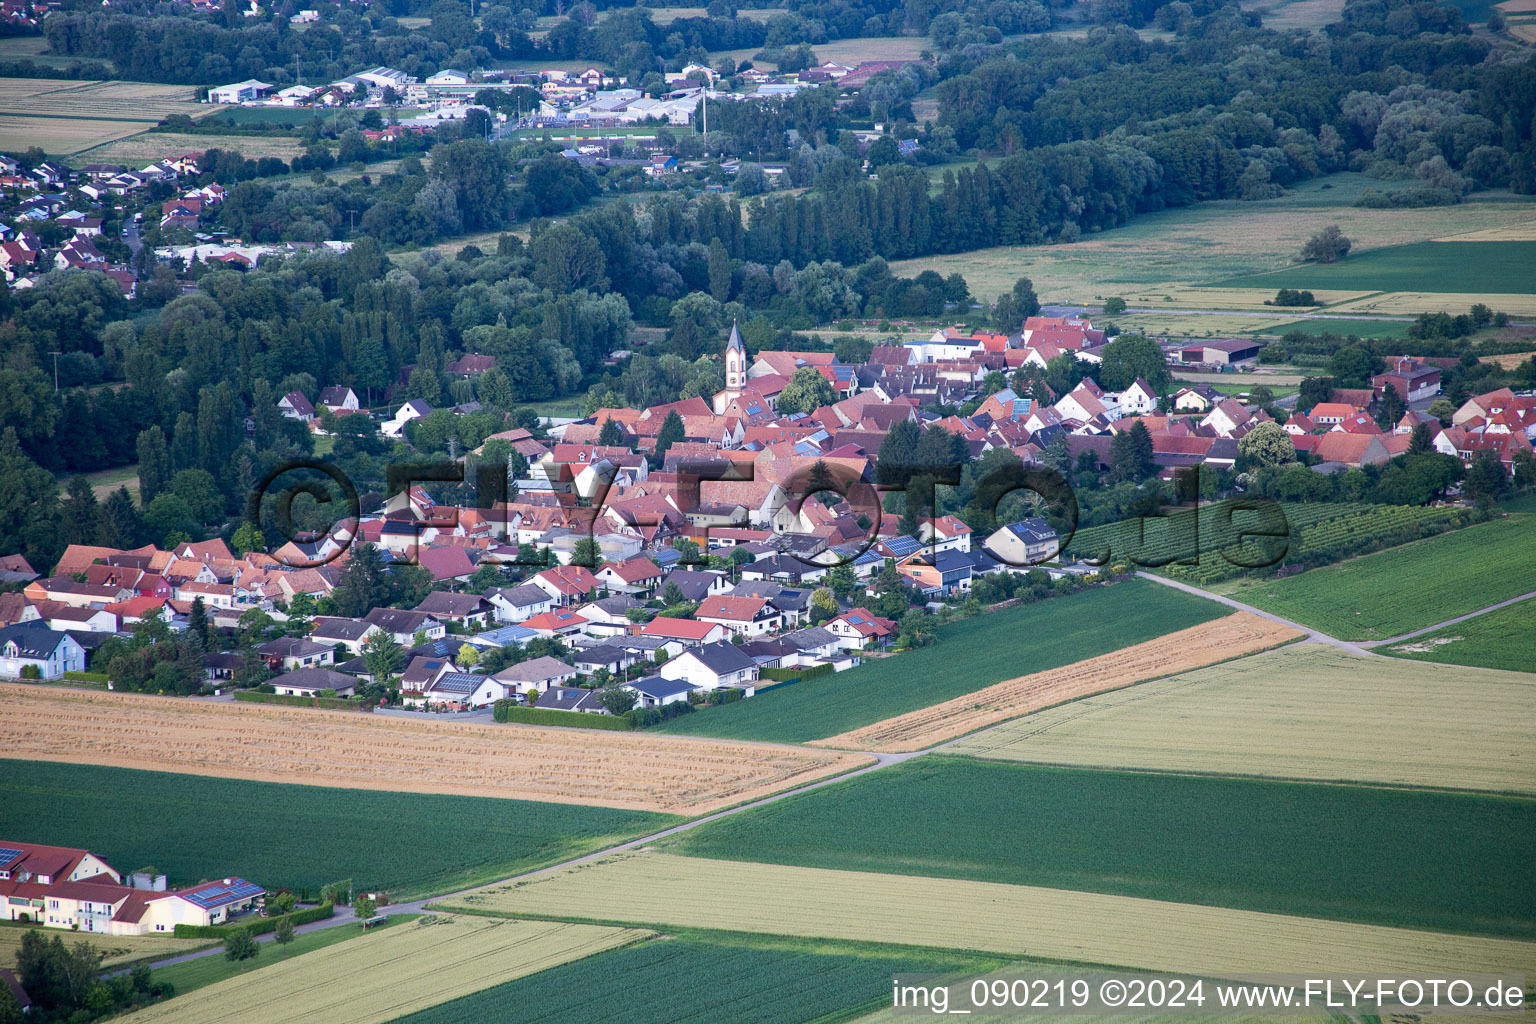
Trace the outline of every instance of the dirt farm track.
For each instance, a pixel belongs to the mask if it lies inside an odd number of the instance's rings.
[[[5,757],[88,764],[333,787],[528,799],[674,813],[701,814],[872,763],[870,756],[787,746],[591,730],[429,721],[284,707],[76,690],[20,684],[0,684],[0,731],[8,737]]]

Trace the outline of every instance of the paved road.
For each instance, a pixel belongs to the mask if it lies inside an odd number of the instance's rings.
[[[1436,631],[1442,628],[1458,624],[1496,610],[1536,597],[1536,590],[1521,595],[1427,627],[1387,639],[1361,642],[1362,647],[1374,647],[1390,645],[1405,641]]]

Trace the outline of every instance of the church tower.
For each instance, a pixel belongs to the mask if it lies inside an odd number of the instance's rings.
[[[733,322],[725,353],[725,370],[726,390],[739,392],[745,387],[748,355],[739,332],[737,324]]]
[[[722,414],[732,401],[740,397],[746,386],[749,361],[748,354],[741,338],[737,324],[733,322],[725,353],[725,389],[713,396],[713,409],[717,416]]]

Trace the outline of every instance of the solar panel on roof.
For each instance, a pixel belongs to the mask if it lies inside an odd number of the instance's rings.
[[[234,879],[230,885],[210,888],[193,893],[184,894],[183,898],[205,909],[211,909],[223,904],[255,896],[264,891],[260,886],[242,879]]]
[[[11,848],[0,848],[0,865],[8,864],[13,861],[22,856],[23,851]]]

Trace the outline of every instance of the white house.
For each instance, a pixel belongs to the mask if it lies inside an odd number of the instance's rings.
[[[398,438],[402,436],[406,424],[412,420],[423,417],[434,411],[432,406],[423,400],[412,399],[406,402],[397,410],[392,418],[381,425],[381,432],[387,436]]]
[[[29,625],[19,625],[0,629],[0,677],[14,679],[22,677],[26,668],[36,668],[38,678],[50,680],[60,679],[65,672],[83,672],[85,668],[85,652],[80,644],[65,632]]]
[[[1138,378],[1118,396],[1118,404],[1122,415],[1129,416],[1149,415],[1158,409],[1158,398],[1151,388],[1142,378]]]
[[[355,392],[350,387],[340,386],[332,386],[322,390],[319,396],[319,404],[334,413],[341,412],[354,412],[359,410],[360,404]]]
[[[531,584],[524,584],[516,587],[491,589],[485,592],[484,597],[493,607],[496,621],[506,623],[520,623],[550,611],[555,607],[556,599],[541,587]]]
[[[660,676],[651,676],[629,682],[621,687],[636,694],[638,707],[657,707],[685,701],[692,687],[686,679],[670,679]]]
[[[295,391],[285,395],[277,401],[277,406],[284,417],[307,422],[315,416],[315,410],[313,405],[302,393]]]
[[[662,666],[659,671],[662,678],[686,681],[692,689],[709,690],[725,687],[737,687],[745,689],[750,697],[759,676],[759,666],[753,658],[729,643],[717,642],[688,649]]]

